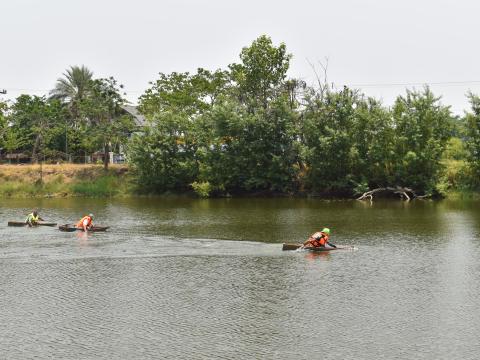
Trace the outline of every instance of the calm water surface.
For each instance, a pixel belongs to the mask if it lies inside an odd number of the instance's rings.
[[[49,199],[45,200],[1,200],[0,212],[0,358],[11,359],[419,359],[479,359],[480,345],[480,202],[386,202],[370,203],[292,199],[229,199],[225,200],[147,199],[110,200]],[[8,220],[22,220],[33,207],[40,208],[42,217],[62,223],[72,222],[85,213],[95,212],[97,224],[112,225],[110,232],[90,234],[64,233],[52,228],[13,228],[5,226]],[[299,242],[322,226],[330,226],[334,243],[355,245],[359,250],[319,254],[281,251],[281,242]]]

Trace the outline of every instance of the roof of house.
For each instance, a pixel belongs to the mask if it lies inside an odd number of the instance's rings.
[[[122,105],[121,108],[130,114],[134,117],[135,124],[138,126],[145,126],[146,122],[146,118],[139,112],[136,106],[128,105]]]

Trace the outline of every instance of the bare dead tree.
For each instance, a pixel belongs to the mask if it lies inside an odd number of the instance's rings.
[[[316,66],[307,59],[306,60],[312,69],[315,75],[318,86],[318,92],[320,96],[320,99],[323,100],[324,96],[329,89],[328,80],[328,69],[329,61],[328,57],[325,57],[324,62],[320,61],[318,61],[318,63],[322,70],[323,74],[321,76],[317,70]]]

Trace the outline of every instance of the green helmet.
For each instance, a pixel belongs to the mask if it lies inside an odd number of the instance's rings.
[[[320,232],[322,232],[328,235],[330,234],[330,229],[329,228],[325,228]]]
[[[89,217],[93,219],[94,217],[95,216],[91,213],[90,212]]]

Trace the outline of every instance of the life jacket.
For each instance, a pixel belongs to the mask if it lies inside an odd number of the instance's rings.
[[[27,222],[31,221],[32,222],[38,222],[39,218],[38,213],[37,215],[36,217],[33,213],[32,213],[28,215],[26,221]]]
[[[85,216],[77,223],[76,227],[79,228],[83,228],[83,224],[84,220],[88,220],[87,227],[91,227],[92,223],[92,219],[89,215]]]
[[[315,232],[317,233],[312,234],[309,239],[310,244],[314,247],[326,247],[324,246],[328,243],[329,235],[323,232]]]

